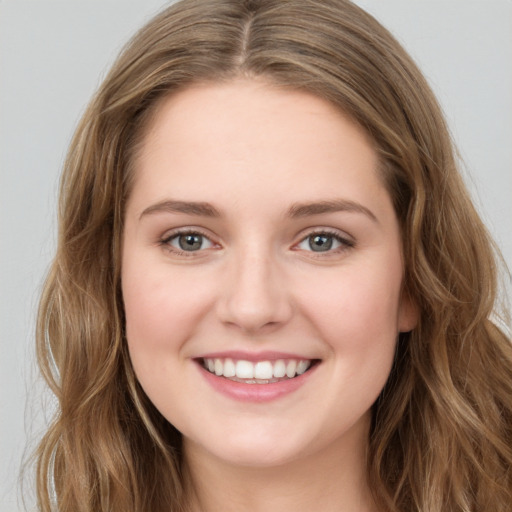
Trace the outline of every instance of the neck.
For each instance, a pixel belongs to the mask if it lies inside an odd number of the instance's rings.
[[[360,432],[355,432],[357,439],[345,438],[328,445],[325,450],[290,460],[279,465],[262,467],[242,466],[218,459],[188,440],[184,440],[188,492],[191,511],[196,512],[293,512],[300,510],[321,510],[325,512],[376,512],[377,510],[371,496],[366,477],[366,457],[367,435],[362,439]]]

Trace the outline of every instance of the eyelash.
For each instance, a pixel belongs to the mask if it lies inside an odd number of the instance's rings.
[[[330,237],[340,244],[340,247],[331,250],[323,251],[306,251],[312,254],[310,257],[321,258],[325,258],[339,254],[349,250],[355,247],[356,242],[346,237],[343,237],[339,232],[325,228],[325,229],[314,230],[310,232],[300,240],[299,244],[294,244],[296,246],[305,242],[309,239],[315,236],[320,236],[322,235]]]
[[[198,235],[210,241],[212,245],[216,245],[207,234],[196,228],[192,229],[187,228],[183,229],[176,230],[169,234],[159,241],[159,245],[161,246],[169,252],[175,255],[183,257],[197,257],[197,253],[205,251],[204,250],[194,251],[186,251],[178,249],[170,245],[171,241],[176,238],[180,236],[189,235]]]
[[[312,257],[318,258],[327,257],[352,249],[356,245],[354,241],[342,236],[336,231],[328,229],[318,229],[310,232],[301,238],[301,240],[293,246],[296,247],[312,237],[324,235],[330,237],[340,244],[341,246],[332,250],[322,251],[305,251],[311,253]],[[180,250],[170,245],[171,241],[179,236],[190,235],[198,235],[208,240],[213,246],[215,244],[208,235],[198,229],[181,229],[172,232],[159,241],[159,245],[175,255],[183,257],[197,257],[198,253],[202,252],[207,249],[195,251],[188,251]]]

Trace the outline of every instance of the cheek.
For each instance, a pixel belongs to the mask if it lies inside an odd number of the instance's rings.
[[[172,272],[169,266],[165,265],[148,264],[137,266],[134,261],[127,259],[123,262],[122,287],[126,321],[126,336],[135,367],[138,360],[158,356],[159,351],[163,354],[170,349],[179,350],[186,340],[193,336],[199,320],[211,301],[211,287],[202,279],[191,279],[187,271],[183,270]]]
[[[339,389],[339,396],[344,396],[344,405],[338,403],[337,398],[331,403],[333,420],[341,422],[346,421],[347,408],[360,414],[370,409],[387,381],[394,360],[398,335],[398,317],[401,281],[401,268],[391,268],[386,272],[380,271],[380,265],[373,270],[369,264],[363,272],[355,268],[341,269],[338,279],[325,279],[325,283],[317,283],[316,292],[304,305],[304,310],[319,334],[328,347],[330,354],[327,360],[332,367],[332,389]]]
[[[183,388],[183,370],[187,368],[187,341],[193,337],[201,316],[209,299],[205,286],[196,281],[192,283],[186,271],[171,272],[169,265],[145,260],[144,265],[138,265],[134,257],[123,260],[122,286],[126,323],[126,336],[131,362],[138,380],[147,395],[164,416],[170,420],[173,416],[173,410],[180,402],[180,392]]]
[[[166,285],[160,281],[154,280],[145,273],[136,271],[124,273],[122,288],[126,319],[126,325],[127,337],[130,344],[144,343],[145,344],[154,344],[165,338],[166,333],[176,320],[173,316],[175,309],[173,302],[169,300],[169,293]]]
[[[345,354],[351,352],[363,355],[367,352],[381,351],[388,352],[393,351],[398,333],[398,317],[401,282],[401,269],[399,263],[391,266],[373,265],[356,265],[338,269],[335,275],[327,274],[320,279],[316,276],[315,287],[309,287],[309,293],[302,293],[302,308],[333,349],[340,350]]]

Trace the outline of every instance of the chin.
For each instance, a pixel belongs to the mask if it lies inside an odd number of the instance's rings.
[[[281,436],[266,434],[252,430],[240,433],[226,433],[221,440],[212,440],[207,443],[203,442],[187,443],[186,437],[184,441],[185,450],[190,448],[208,452],[210,456],[229,465],[251,468],[268,468],[281,466],[298,458],[304,449],[298,441]]]

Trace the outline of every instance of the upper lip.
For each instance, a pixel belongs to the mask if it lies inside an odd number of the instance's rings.
[[[301,354],[277,351],[267,351],[251,352],[236,350],[232,350],[230,351],[208,352],[197,357],[194,359],[225,359],[229,358],[235,360],[243,360],[252,362],[263,361],[274,361],[286,359],[307,360],[318,359]]]

